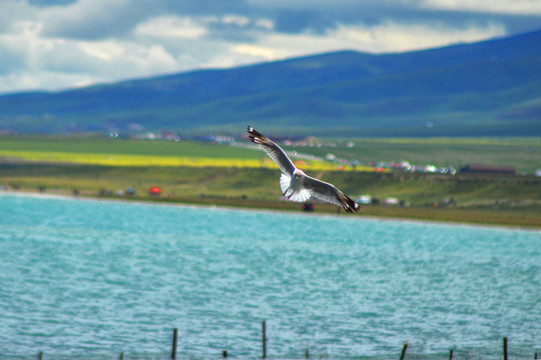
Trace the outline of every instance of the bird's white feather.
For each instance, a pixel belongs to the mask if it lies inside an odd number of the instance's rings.
[[[291,180],[291,177],[283,173],[281,173],[280,180],[280,186],[283,194],[285,194],[288,189],[289,189]]]
[[[299,190],[295,190],[291,196],[290,195],[289,200],[299,202],[304,202],[308,200],[311,196],[310,192],[305,189],[297,189]]]
[[[291,187],[291,177],[287,175],[282,173],[280,177],[280,185],[282,192],[287,199],[293,201],[300,202],[304,202],[308,200],[311,196],[310,192],[306,189],[301,186],[297,186]],[[296,185],[301,185],[300,183]]]

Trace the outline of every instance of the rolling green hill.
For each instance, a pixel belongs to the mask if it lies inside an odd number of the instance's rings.
[[[237,134],[243,132],[247,123],[275,132],[287,131],[304,135],[357,136],[541,136],[541,31],[511,37],[422,51],[378,55],[348,51],[324,54],[222,70],[204,70],[56,92],[15,93],[0,96],[0,130],[55,133],[99,131],[168,130],[184,132],[225,131]]]

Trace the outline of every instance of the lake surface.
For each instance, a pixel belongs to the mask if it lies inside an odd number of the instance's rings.
[[[46,358],[118,358],[118,354],[166,359],[171,348],[172,328],[178,328],[178,352],[180,358],[219,358],[225,348],[233,358],[256,358],[261,356],[261,320],[266,320],[269,358],[301,358],[309,348],[311,358],[347,358],[365,356],[398,359],[404,342],[409,342],[408,353],[445,354],[453,347],[456,357],[500,358],[502,338],[508,336],[510,352],[530,358],[541,348],[541,232],[535,231],[369,219],[351,216],[329,216],[99,201],[22,195],[0,194],[0,358],[35,358],[39,350]]]

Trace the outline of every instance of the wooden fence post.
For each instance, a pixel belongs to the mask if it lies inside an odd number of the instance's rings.
[[[404,360],[405,358],[406,353],[408,345],[407,341],[406,343],[404,343],[400,358],[400,360]]]
[[[178,330],[178,328],[174,328],[173,331],[172,352],[171,350],[171,359],[175,360],[176,359],[177,351]]]
[[[449,354],[449,360],[452,360],[453,358],[453,349],[450,349]]]
[[[266,327],[266,322],[264,319],[262,322],[262,358],[265,359],[266,359],[267,355],[267,346]]]
[[[508,360],[508,350],[507,337],[504,337],[503,340],[503,358],[504,360]]]
[[[38,360],[42,360],[43,356],[43,352],[40,351],[38,354]]]

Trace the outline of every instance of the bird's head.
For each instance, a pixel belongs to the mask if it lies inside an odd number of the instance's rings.
[[[294,177],[296,181],[300,179],[304,174],[305,173],[301,170],[297,169],[295,169],[294,173]]]

